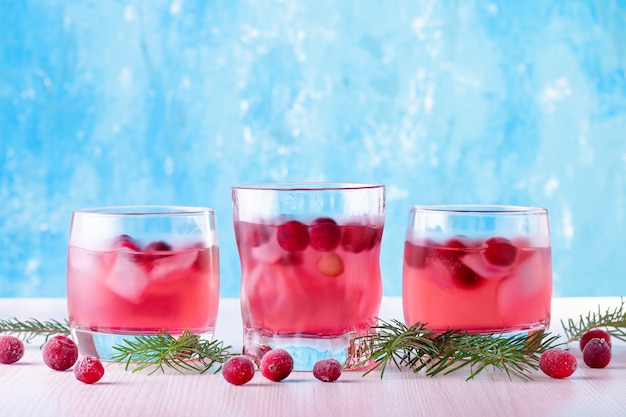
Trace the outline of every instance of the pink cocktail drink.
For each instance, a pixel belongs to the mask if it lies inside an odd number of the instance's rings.
[[[551,251],[546,212],[542,209],[510,206],[419,206],[413,209],[404,249],[403,278],[403,305],[405,322],[410,325],[420,322],[431,330],[440,331],[455,329],[481,333],[512,333],[544,330],[549,326],[552,290],[552,272]]]
[[[311,370],[317,360],[333,357],[343,363],[344,368],[352,369],[362,367],[367,349],[360,337],[373,333],[382,297],[382,287],[379,260],[384,218],[384,187],[378,185],[346,183],[266,183],[233,187],[234,225],[241,265],[241,307],[244,330],[244,353],[257,361],[270,349],[281,347],[294,356],[295,370]]]
[[[409,241],[405,242],[403,281],[403,296],[405,321],[412,324],[419,321],[432,330],[461,329],[479,332],[510,332],[527,330],[546,326],[549,320],[552,289],[550,248],[534,246],[524,238],[516,239],[493,238],[485,240],[454,239],[440,242],[433,241],[414,243]]]
[[[340,336],[350,332],[367,333],[375,323],[382,295],[379,267],[379,256],[382,231],[382,225],[337,224],[333,219],[321,218],[311,222],[259,223],[237,222],[235,226],[242,266],[242,306],[244,327],[278,335],[322,335],[326,337]],[[291,236],[281,240],[281,236]]]
[[[68,311],[71,328],[82,354],[96,355],[103,359],[109,359],[114,352],[113,345],[137,335],[152,335],[164,330],[175,336],[186,330],[211,338],[214,330],[219,300],[219,270],[218,247],[211,233],[186,236],[161,234],[162,239],[142,239],[123,234],[110,238],[85,238],[84,230],[74,230],[68,250],[67,283]],[[74,217],[93,228],[95,224],[91,214],[77,213]],[[195,226],[197,222],[186,219],[183,224],[191,223]]]

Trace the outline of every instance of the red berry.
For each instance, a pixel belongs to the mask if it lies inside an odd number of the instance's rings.
[[[313,373],[314,377],[321,381],[326,382],[334,382],[340,377],[341,373],[341,363],[335,359],[331,358],[327,358],[316,362],[313,368]]]
[[[62,335],[58,335],[49,339],[44,345],[42,349],[43,360],[46,365],[52,369],[62,371],[69,369],[74,365],[78,357],[78,349],[75,343],[68,337]]]
[[[309,234],[306,226],[300,222],[293,220],[295,221],[289,221],[279,226],[277,233],[277,241],[280,247],[287,251],[293,252],[302,251],[309,245]]]
[[[586,365],[592,368],[604,368],[610,363],[611,357],[611,348],[607,342],[602,338],[593,338],[586,344],[583,350],[583,359]]]
[[[5,335],[0,337],[0,363],[6,364],[10,364],[14,363],[18,361],[23,357],[25,349],[23,342],[18,338],[14,336]]]
[[[310,240],[311,246],[315,249],[321,251],[331,251],[338,246],[341,236],[341,230],[335,221],[329,218],[318,218],[313,222],[309,228]]]
[[[355,253],[359,253],[366,249],[370,249],[375,245],[378,235],[375,229],[371,227],[362,225],[344,225],[341,241],[341,245],[344,250]]]
[[[253,378],[255,371],[255,367],[252,360],[244,356],[232,356],[222,365],[222,375],[226,381],[234,385],[242,385],[247,383]]]
[[[497,237],[486,239],[485,243],[486,247],[483,253],[484,259],[492,265],[502,267],[513,265],[517,259],[518,254],[518,250],[508,239]]]
[[[88,384],[92,384],[100,380],[104,374],[105,370],[100,360],[93,356],[86,356],[79,358],[74,367],[74,374],[76,379],[84,383]]]
[[[152,252],[171,251],[173,247],[169,244],[163,241],[153,241],[148,244],[145,249],[146,252]]]
[[[288,377],[293,370],[294,364],[293,358],[291,356],[286,350],[278,348],[277,349],[273,349],[264,354],[261,360],[260,368],[263,376],[273,381],[278,382]]]
[[[127,249],[133,251],[139,251],[139,245],[129,236],[124,234],[124,235],[117,236],[114,240],[113,249],[117,250],[118,249]]]
[[[251,247],[257,247],[267,242],[270,238],[270,233],[266,226],[262,224],[251,223],[242,221],[238,223],[237,228],[237,233],[244,245]]]
[[[548,376],[559,379],[571,376],[577,368],[577,363],[576,359],[572,353],[566,350],[556,348],[552,348],[542,353],[539,360],[539,367]]]
[[[611,349],[612,343],[610,334],[606,331],[602,329],[593,329],[588,331],[583,334],[580,340],[580,349],[582,352],[585,346],[591,339],[596,338],[603,338]]]
[[[404,260],[407,266],[420,269],[424,267],[426,262],[427,257],[429,252],[428,247],[414,244],[408,241],[405,241],[404,250]]]
[[[462,262],[461,259],[466,253],[462,249],[466,246],[461,247],[453,246],[456,244],[448,242],[445,246],[436,249],[434,255],[449,271],[455,283],[462,287],[469,288],[475,287],[484,282],[481,276],[480,276]]]

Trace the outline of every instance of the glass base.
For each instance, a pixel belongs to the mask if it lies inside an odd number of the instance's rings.
[[[333,358],[340,362],[344,370],[365,369],[372,365],[366,361],[371,350],[367,340],[361,338],[367,334],[350,333],[338,336],[328,337],[321,337],[317,335],[277,335],[262,333],[246,328],[244,335],[243,353],[258,364],[265,353],[272,349],[281,348],[290,353],[294,360],[294,371],[312,371],[316,362],[323,359]]]
[[[131,342],[135,341],[137,337],[154,335],[154,333],[122,332],[110,333],[112,332],[102,332],[94,331],[90,329],[72,328],[72,335],[77,344],[80,355],[90,355],[95,356],[102,360],[108,361],[112,360],[115,355],[120,353],[113,347],[125,345],[124,341],[126,340]],[[207,340],[212,340],[213,336],[213,328],[207,331],[200,333],[200,337]],[[175,337],[178,333],[169,332]]]

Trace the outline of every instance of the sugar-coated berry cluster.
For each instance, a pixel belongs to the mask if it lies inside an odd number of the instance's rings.
[[[582,352],[583,360],[588,367],[593,368],[604,368],[610,363],[611,357],[611,340],[610,335],[607,331],[600,329],[594,329],[584,333],[579,342],[579,347]],[[554,378],[565,378],[571,376],[577,368],[577,362],[575,356],[570,351],[557,348],[546,350],[541,356],[539,363],[540,369],[547,375]]]
[[[284,349],[277,348],[268,351],[261,359],[259,367],[262,375],[269,380],[279,382],[287,378],[293,370],[294,366],[294,362],[292,356]],[[249,357],[239,355],[230,358],[222,365],[222,374],[225,380],[234,385],[242,385],[247,383],[253,379],[255,372],[255,367],[254,363]],[[335,381],[340,377],[342,367],[341,363],[332,358],[319,360],[314,366],[313,371],[314,378],[324,382],[331,382]]]
[[[42,347],[42,357],[45,364],[50,368],[57,371],[66,371],[74,366],[74,374],[76,379],[87,384],[91,384],[100,380],[104,374],[104,367],[98,358],[91,356],[86,356],[79,358],[78,348],[72,339],[63,335],[57,335],[50,338]],[[20,360],[24,354],[24,344],[19,338],[9,335],[4,335],[0,337],[0,363],[7,364],[11,364]]]

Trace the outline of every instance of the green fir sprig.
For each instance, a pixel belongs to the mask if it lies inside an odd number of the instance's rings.
[[[0,334],[3,333],[13,334],[22,338],[24,342],[29,343],[39,336],[43,336],[46,342],[50,336],[59,334],[66,335],[70,333],[69,321],[66,319],[60,321],[53,319],[42,321],[32,318],[25,320],[20,320],[14,317],[12,318],[4,319],[0,319]]]
[[[602,309],[599,305],[597,311],[591,311],[585,315],[580,315],[578,319],[569,319],[565,321],[561,320],[565,335],[568,343],[579,340],[583,334],[592,329],[601,328],[605,329],[611,336],[626,342],[626,308],[624,299],[621,299],[621,303],[618,307]]]
[[[112,347],[117,351],[112,358],[113,362],[126,364],[125,370],[129,370],[133,366],[132,372],[138,372],[152,367],[150,374],[160,371],[164,373],[167,367],[182,373],[189,371],[203,373],[215,366],[214,374],[218,372],[223,364],[232,354],[228,351],[232,346],[224,346],[223,342],[216,340],[211,341],[203,338],[199,335],[186,330],[180,336],[174,336],[163,330],[157,334],[137,336],[131,339],[124,339],[123,343]]]
[[[539,358],[543,352],[558,345],[556,342],[559,336],[541,332],[513,335],[487,334],[477,334],[454,330],[438,333],[431,331],[420,322],[408,327],[398,320],[382,321],[375,329],[377,333],[365,337],[372,346],[371,353],[364,363],[374,362],[374,366],[365,373],[367,374],[379,368],[381,379],[388,364],[393,364],[399,369],[407,368],[416,373],[423,371],[427,376],[446,375],[464,368],[471,369],[467,380],[472,379],[482,372],[492,370],[501,370],[511,379],[531,380],[532,372],[538,369]]]

